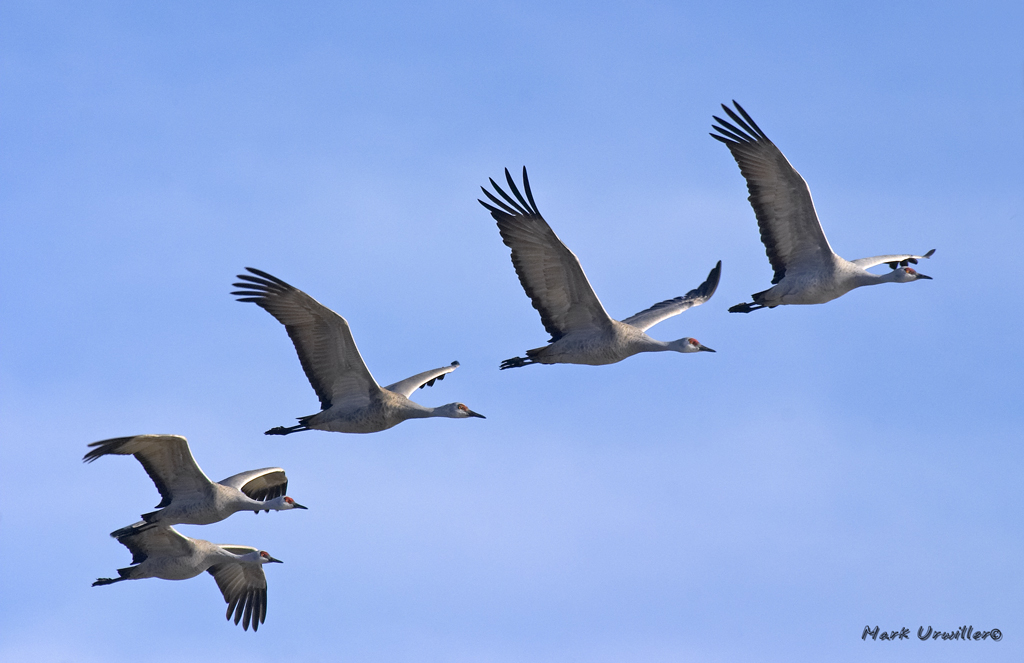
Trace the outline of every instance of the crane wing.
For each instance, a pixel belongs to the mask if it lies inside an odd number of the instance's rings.
[[[721,274],[721,261],[718,261],[716,267],[711,270],[707,278],[701,285],[682,296],[660,302],[645,310],[621,321],[633,326],[640,330],[645,331],[662,320],[677,315],[690,308],[702,304],[712,297],[718,286]]]
[[[491,179],[490,184],[505,201],[500,200],[487,190],[482,188],[485,195],[496,207],[479,200],[496,221],[503,241],[511,250],[511,259],[525,291],[540,314],[542,322],[553,343],[571,331],[587,329],[604,329],[610,327],[611,320],[588,281],[577,257],[558,238],[540,214],[533,199],[525,166],[522,178],[527,199],[520,193],[509,172],[505,170],[506,179],[515,199],[511,197]]]
[[[142,563],[147,557],[152,556],[156,558],[165,557],[169,558],[187,556],[192,554],[196,548],[194,540],[181,534],[171,526],[158,526],[117,537],[118,542],[126,546],[133,555],[132,565]]]
[[[248,630],[250,620],[255,632],[265,620],[267,607],[267,587],[266,578],[261,565],[257,563],[247,563],[227,562],[211,566],[207,571],[214,577],[227,605],[226,619],[231,620],[233,612],[236,626],[241,619],[244,630]],[[240,546],[220,546],[231,552],[237,554],[244,554],[255,551],[255,548]]]
[[[909,263],[917,264],[919,259],[928,259],[934,254],[935,248],[922,255],[897,254],[893,255],[884,255],[862,258],[851,261],[856,266],[866,269],[884,263],[889,263],[890,269],[895,269],[901,265],[905,266]]]
[[[239,490],[251,499],[262,501],[270,500],[287,494],[288,479],[284,470],[278,467],[268,467],[239,473],[218,482],[222,485]]]
[[[800,270],[805,267],[812,269],[831,268],[833,252],[820,225],[807,184],[782,153],[767,137],[739,104],[733,101],[739,115],[726,106],[721,106],[737,126],[714,115],[719,125],[712,128],[722,135],[709,134],[729,148],[747,182],[750,202],[757,218],[762,242],[774,271],[773,284],[779,283],[789,269]]]
[[[104,455],[134,455],[154,482],[163,499],[156,508],[168,507],[175,495],[182,497],[190,493],[201,494],[208,492],[211,481],[201,470],[192,455],[186,438],[175,435],[138,435],[94,442],[87,446],[95,447],[84,456],[83,462],[91,462]]]
[[[384,387],[385,389],[404,396],[409,399],[418,387],[421,389],[427,386],[433,386],[435,381],[444,379],[445,375],[452,372],[460,365],[458,361],[453,361],[451,365],[426,371],[413,376],[406,379]]]
[[[232,284],[244,290],[231,292],[242,302],[253,302],[266,310],[284,325],[294,345],[304,371],[324,410],[345,401],[355,407],[368,404],[379,387],[362,360],[346,320],[305,293],[269,274],[253,268],[246,268],[253,276],[242,274],[237,277],[245,282]]]

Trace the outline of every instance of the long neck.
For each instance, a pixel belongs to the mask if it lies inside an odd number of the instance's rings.
[[[694,351],[694,347],[690,345],[690,339],[687,337],[672,341],[666,344],[667,347],[664,349],[678,352],[689,353]]]
[[[680,339],[676,341],[666,342],[661,341],[648,337],[635,342],[638,348],[637,352],[644,352],[681,351],[682,344],[688,339]]]
[[[275,511],[283,509],[285,504],[285,496],[281,496],[265,501],[252,500],[256,503],[255,511],[266,510],[273,510]]]
[[[691,338],[685,337],[667,343],[663,343],[658,341],[652,341],[659,346],[646,351],[673,351],[683,353],[691,353],[700,351],[700,347],[691,344]]]
[[[266,503],[250,498],[238,489],[231,488],[218,484],[217,485],[221,493],[221,504],[228,503],[232,512],[243,511],[252,511],[257,512],[266,509],[276,509],[271,504],[274,500]]]
[[[898,273],[894,271],[881,275],[875,274],[861,268],[859,271],[853,274],[850,280],[852,284],[852,288],[890,282],[894,282]]]
[[[625,330],[620,332],[620,338],[618,352],[622,355],[620,359],[640,353],[645,352],[659,352],[675,350],[673,344],[678,342],[667,343],[652,338],[645,333],[632,327],[623,324],[620,329]]]
[[[411,416],[417,418],[433,417],[460,418],[467,416],[458,410],[458,403],[450,403],[434,408],[430,408],[417,405],[421,412],[417,412]]]
[[[434,408],[426,407],[414,402],[410,400],[406,400],[403,404],[403,408],[406,418],[412,419],[417,418],[425,418],[447,416],[439,411],[444,407]]]

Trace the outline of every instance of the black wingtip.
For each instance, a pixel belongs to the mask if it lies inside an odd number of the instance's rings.
[[[501,198],[501,201],[490,191],[482,186],[481,189],[487,198],[506,213],[501,212],[482,200],[478,199],[481,204],[490,211],[492,215],[499,222],[506,220],[506,216],[541,216],[536,206],[524,167],[524,188],[526,196],[521,193],[508,168],[503,169],[511,196],[490,177],[489,182],[494,190]]]
[[[523,181],[525,193],[534,213],[540,215],[539,210],[535,202],[532,192],[528,177],[526,166],[524,164],[523,169]]]
[[[710,299],[716,291],[721,279],[722,266],[722,262],[720,259],[714,268],[710,271],[708,276],[701,288],[703,292],[699,293],[706,299]]]
[[[529,214],[537,214],[537,211],[531,207],[529,203],[525,200],[523,195],[522,195],[507,168],[505,170],[507,182],[511,190],[522,207],[524,207]],[[524,167],[524,174],[525,172],[525,165]]]
[[[250,267],[245,267],[246,271],[247,271],[258,276],[269,280],[280,285],[287,285],[285,282],[274,276],[268,273],[258,269]],[[252,278],[241,274],[236,276],[243,279]]]
[[[733,100],[734,110],[723,104],[721,106],[728,116],[739,126],[739,130],[729,123],[716,116],[712,117],[726,128],[714,126],[713,128],[729,138],[737,138],[740,143],[753,142],[762,142],[771,143],[767,136],[739,103]],[[712,135],[728,145],[729,141]]]

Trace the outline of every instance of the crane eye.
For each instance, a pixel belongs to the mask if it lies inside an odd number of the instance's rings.
[[[268,553],[264,551],[261,551],[260,554],[261,557],[267,559],[270,557]]]
[[[460,403],[457,407],[458,407],[459,410],[464,411],[468,411],[468,407],[465,405]]]
[[[914,269],[908,267],[903,270],[908,274],[909,274],[913,275],[917,273],[916,272]]]
[[[294,503],[294,500],[291,498],[286,496],[284,499],[285,502],[290,504]]]
[[[698,339],[692,338],[689,339],[690,344],[695,345],[700,345],[699,341],[696,340]]]

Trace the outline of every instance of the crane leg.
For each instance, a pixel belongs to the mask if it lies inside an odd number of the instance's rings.
[[[743,303],[733,306],[728,309],[729,312],[738,313],[747,313],[767,307],[765,305],[757,304],[752,302],[750,303]]]
[[[304,424],[299,424],[291,427],[286,427],[278,426],[266,431],[264,435],[285,435],[306,430],[311,430]]]

